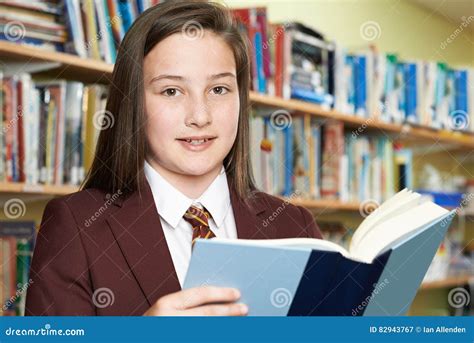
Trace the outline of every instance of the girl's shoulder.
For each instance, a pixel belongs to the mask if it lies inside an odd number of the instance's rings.
[[[311,216],[310,212],[302,206],[294,204],[293,201],[298,197],[295,195],[289,197],[277,196],[261,191],[254,191],[250,196],[250,202],[252,206],[257,206],[257,208],[262,208],[270,213],[274,213],[274,212],[279,214],[284,212],[288,215],[294,218],[303,215],[303,217]]]
[[[90,189],[86,189],[50,200],[46,206],[45,213],[49,213],[53,214],[59,211],[67,213],[62,213],[72,217],[78,227],[88,227],[97,222],[99,222],[108,217],[118,208],[123,199],[120,199],[121,194],[111,194],[99,189],[93,188]]]
[[[298,198],[296,195],[289,197],[279,197],[261,191],[252,193],[251,198],[253,208],[258,208],[257,212],[262,220],[261,224],[265,228],[273,228],[275,231],[272,237],[279,238],[301,237],[322,238],[320,230],[311,212],[303,206],[291,203]]]

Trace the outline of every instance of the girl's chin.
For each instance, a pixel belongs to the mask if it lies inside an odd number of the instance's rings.
[[[181,170],[182,174],[192,176],[201,176],[209,173],[215,170],[219,166],[211,166],[208,164],[201,166],[196,165],[190,166],[191,165],[183,166],[179,169]]]

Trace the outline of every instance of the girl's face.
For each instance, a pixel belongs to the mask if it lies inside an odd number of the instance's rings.
[[[147,120],[146,132],[148,145],[148,158],[158,170],[190,176],[199,176],[220,171],[224,159],[232,147],[237,134],[239,111],[239,97],[234,56],[232,51],[222,39],[210,31],[204,30],[201,35],[187,36],[185,32],[173,34],[157,44],[144,59],[145,105]]]

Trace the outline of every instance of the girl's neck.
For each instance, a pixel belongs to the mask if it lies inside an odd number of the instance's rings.
[[[152,159],[147,159],[147,161],[153,169],[154,169],[167,181],[174,187],[189,198],[194,199],[199,198],[210,185],[218,175],[222,168],[222,164],[207,173],[202,175],[189,175],[181,174],[168,170],[157,163]]]

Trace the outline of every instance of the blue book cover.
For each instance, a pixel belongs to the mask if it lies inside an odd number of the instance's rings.
[[[261,93],[266,93],[266,81],[264,71],[264,65],[262,47],[263,45],[262,40],[262,36],[261,32],[257,31],[254,36],[255,42],[256,53],[256,57],[258,84],[258,91]]]
[[[404,71],[403,63],[398,63],[396,69],[396,84],[398,95],[398,110],[399,114],[400,115],[396,116],[397,122],[397,123],[401,123],[404,119],[406,110],[406,79]]]
[[[366,56],[354,56],[355,78],[355,113],[360,116],[366,116],[367,87],[366,72]]]
[[[145,11],[144,1],[142,0],[136,0],[136,5],[138,13],[140,14]]]
[[[404,63],[403,66],[404,72],[405,90],[405,120],[412,123],[418,123],[416,110],[417,106],[417,78],[416,80],[417,67],[415,63]]]
[[[328,103],[327,98],[325,95],[321,95],[316,93],[313,91],[306,89],[305,89],[298,87],[292,87],[291,90],[291,98],[311,102],[318,104],[326,104]]]
[[[454,72],[455,82],[455,111],[462,111],[467,113],[468,109],[468,102],[467,97],[468,97],[467,74],[467,70],[457,70]]]
[[[132,4],[125,0],[119,0],[118,5],[119,11],[122,18],[122,22],[124,31],[126,33],[132,24],[133,22],[133,17],[131,5]]]
[[[345,63],[352,72],[350,74],[350,80],[348,80],[347,84],[348,88],[347,93],[348,91],[348,103],[350,107],[355,108],[355,90],[354,90],[356,85],[355,80],[355,78],[354,57],[350,55],[346,55]]]
[[[370,261],[351,255],[337,244],[317,239],[302,238],[262,241],[223,239],[196,240],[183,289],[209,285],[224,287],[235,287],[241,291],[241,302],[248,304],[250,316],[321,316],[404,315],[411,304],[430,264],[455,214],[455,210],[449,211],[442,208],[433,211],[435,204],[426,202],[425,207],[419,208],[424,214],[427,209],[431,213],[422,217],[411,209],[411,215],[406,218],[410,224],[415,223],[416,227],[391,238],[388,244],[377,246],[378,241],[372,241],[368,249],[377,254]],[[399,222],[388,218],[386,222],[392,225]],[[385,235],[382,223],[376,229],[382,228],[379,232]],[[388,231],[394,233],[393,227],[387,227]],[[367,245],[360,245],[359,252]],[[375,214],[375,210],[366,220]],[[365,243],[369,243],[369,239],[365,238]]]

